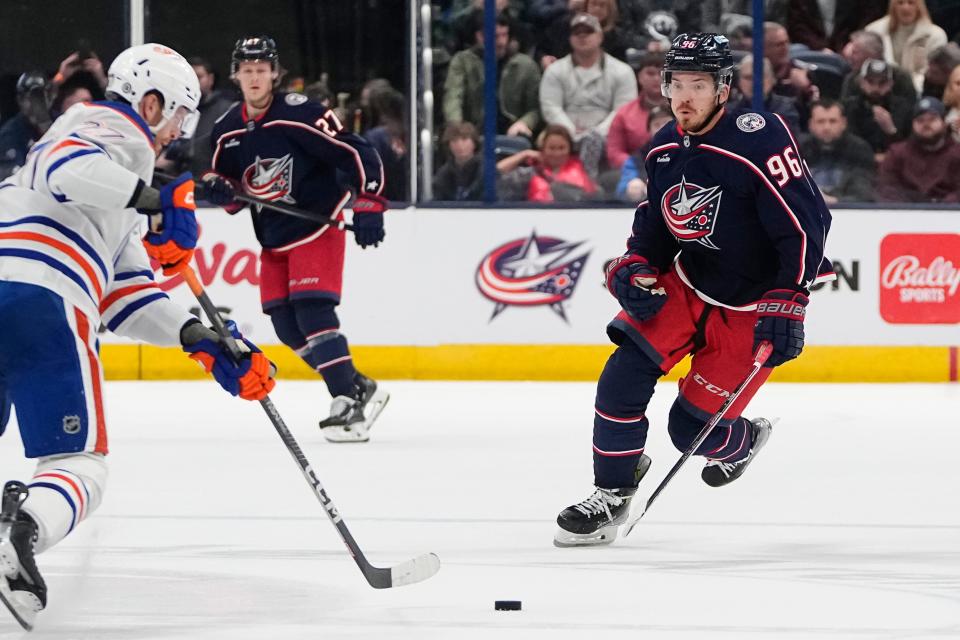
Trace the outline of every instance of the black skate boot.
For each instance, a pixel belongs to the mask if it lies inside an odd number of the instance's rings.
[[[389,400],[389,394],[378,387],[375,381],[357,372],[354,379],[355,387],[353,396],[337,396],[332,400],[330,416],[318,423],[324,436],[330,442],[365,442],[369,440],[369,430]]]
[[[752,444],[747,456],[739,461],[728,463],[718,460],[712,460],[708,459],[702,471],[701,477],[705,483],[713,487],[718,487],[726,485],[740,477],[753,459],[768,440],[775,422],[764,418],[757,418],[751,421],[752,429]]]
[[[630,510],[630,503],[637,490],[635,486],[615,489],[596,488],[595,492],[585,500],[565,509],[558,515],[557,522],[560,527],[555,534],[554,545],[558,547],[566,547],[600,545],[610,544],[616,539],[619,526],[627,520]],[[645,455],[640,455],[636,473],[637,485],[650,467],[651,459]]]
[[[34,549],[37,539],[37,524],[29,515],[19,509],[28,494],[28,489],[22,482],[10,481],[4,487],[0,517],[0,599],[24,629],[31,630],[36,614],[46,606],[46,585],[37,568],[34,557]]]

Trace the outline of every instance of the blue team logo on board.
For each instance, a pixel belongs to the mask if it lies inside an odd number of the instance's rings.
[[[661,201],[662,214],[671,233],[682,241],[694,241],[712,249],[720,249],[710,240],[717,219],[722,192],[719,186],[704,188],[688,182],[682,177],[681,182],[666,190]]]
[[[246,193],[254,197],[269,201],[280,201],[295,204],[295,199],[290,195],[293,184],[293,158],[290,153],[280,158],[271,158],[261,159],[258,155],[254,163],[246,168],[241,179],[243,188]]]
[[[495,304],[491,321],[509,306],[547,306],[566,321],[563,303],[571,297],[590,253],[589,249],[583,248],[583,242],[570,243],[554,237],[538,236],[534,230],[529,237],[510,241],[494,249],[483,258],[476,272],[476,283],[481,293]]]

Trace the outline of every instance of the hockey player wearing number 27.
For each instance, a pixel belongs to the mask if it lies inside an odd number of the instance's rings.
[[[679,394],[669,413],[668,430],[674,445],[682,452],[692,445],[704,426],[752,369],[754,352],[762,342],[771,342],[773,353],[694,454],[707,458],[701,478],[715,488],[737,480],[767,441],[773,427],[768,419],[746,419],[740,414],[775,367],[799,356],[804,342],[803,324],[811,285],[835,277],[823,251],[831,217],[784,121],[772,112],[726,111],[734,62],[725,36],[698,33],[678,35],[668,53],[662,73],[662,93],[669,99],[675,119],[656,134],[646,160],[649,199],[638,206],[625,254],[609,264],[606,284],[623,308],[607,328],[608,335],[617,346],[600,376],[596,395],[593,440],[595,491],[588,498],[563,510],[558,517],[557,546],[609,544],[628,517],[630,502],[652,461],[644,452],[648,423],[645,413],[658,379],[691,353],[691,371],[681,380]]]
[[[231,77],[243,93],[243,100],[225,113],[215,124],[212,136],[212,171],[203,175],[204,197],[234,215],[245,206],[233,196],[240,193],[263,200],[291,204],[337,221],[355,189],[352,224],[355,241],[363,248],[378,245],[384,238],[383,166],[378,154],[363,138],[344,130],[334,112],[300,94],[273,92],[280,71],[276,41],[266,35],[239,39],[232,54]],[[256,236],[262,246],[260,291],[263,311],[269,315],[279,339],[322,376],[332,399],[330,415],[318,423],[326,439],[335,442],[363,442],[369,439],[368,431],[390,397],[375,381],[357,372],[335,308],[340,304],[345,248],[345,232],[333,226],[293,217],[255,204],[251,212]]]
[[[108,69],[107,102],[79,103],[64,113],[31,149],[23,168],[0,184],[0,404],[0,433],[5,427],[13,404],[27,457],[39,461],[29,484],[11,481],[4,486],[0,516],[0,599],[26,629],[46,603],[46,587],[33,556],[58,543],[99,506],[107,483],[107,436],[102,393],[104,382],[96,331],[101,324],[115,333],[161,346],[177,345],[205,367],[228,392],[248,400],[263,399],[274,385],[269,363],[257,347],[233,333],[248,347],[244,357],[234,362],[216,333],[171,300],[156,286],[149,258],[157,260],[168,275],[189,267],[197,240],[193,178],[187,173],[158,190],[151,187],[155,161],[162,148],[181,135],[184,123],[197,108],[200,92],[196,73],[181,55],[163,45],[145,44],[122,51]]]

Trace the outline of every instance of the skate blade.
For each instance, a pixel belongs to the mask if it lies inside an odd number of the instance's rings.
[[[42,608],[40,601],[35,594],[24,591],[11,591],[6,577],[0,577],[0,599],[20,625],[27,631],[31,631],[37,614]],[[5,576],[15,576],[19,570],[19,560],[15,551],[7,540],[1,540],[0,545],[0,571]]]
[[[325,427],[320,430],[327,441],[337,443],[353,443],[369,441],[369,431],[390,399],[390,393],[378,388],[365,407],[365,417],[364,422],[350,427]]]
[[[617,537],[617,532],[619,525],[608,526],[599,529],[595,532],[590,534],[575,534],[559,527],[555,534],[553,542],[554,546],[562,548],[610,545]]]

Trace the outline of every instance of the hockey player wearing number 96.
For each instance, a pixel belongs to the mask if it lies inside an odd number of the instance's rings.
[[[161,346],[179,345],[206,368],[229,393],[251,400],[264,398],[273,386],[269,363],[257,347],[245,340],[248,352],[238,363],[231,359],[216,333],[169,299],[155,283],[149,257],[160,261],[166,274],[177,273],[190,264],[197,238],[193,178],[187,173],[158,190],[151,187],[155,161],[162,148],[181,135],[183,124],[196,110],[200,94],[196,73],[181,55],[163,45],[145,44],[122,51],[109,68],[106,102],[78,103],[65,112],[30,150],[24,167],[0,184],[0,313],[4,327],[0,335],[0,434],[14,406],[26,456],[39,462],[29,484],[11,481],[4,486],[0,516],[0,599],[26,629],[46,603],[46,587],[33,557],[60,541],[99,506],[107,483],[107,434],[102,393],[104,382],[96,330],[101,324],[114,333]]]
[[[648,424],[645,413],[658,379],[691,353],[691,370],[680,382],[679,394],[670,411],[667,428],[674,444],[682,452],[694,443],[704,426],[752,369],[755,349],[763,342],[772,343],[773,353],[694,454],[707,458],[701,474],[706,485],[720,487],[740,477],[771,435],[771,422],[763,418],[748,420],[740,414],[775,367],[799,356],[804,344],[803,323],[811,285],[835,277],[823,251],[831,217],[784,121],[772,112],[726,111],[734,62],[725,36],[697,33],[675,38],[662,71],[662,92],[670,101],[675,120],[657,132],[645,162],[649,178],[648,200],[638,205],[626,253],[607,266],[607,287],[623,308],[606,330],[617,346],[599,378],[595,404],[593,451],[595,490],[588,498],[563,510],[557,518],[556,546],[609,544],[628,517],[630,502],[652,460],[644,453]]]
[[[233,196],[239,192],[263,200],[290,204],[338,221],[354,190],[353,215],[354,238],[361,247],[376,246],[385,238],[383,216],[388,204],[381,195],[384,185],[383,165],[377,153],[363,138],[345,131],[334,112],[300,94],[275,92],[279,65],[277,45],[269,36],[253,36],[238,40],[232,53],[231,76],[244,97],[215,123],[212,135],[212,171],[202,176],[203,197],[234,215],[245,206]],[[260,284],[262,309],[270,317],[278,338],[322,376],[333,399],[329,416],[318,424],[327,440],[335,442],[367,442],[369,429],[390,397],[376,382],[357,372],[335,308],[340,304],[345,247],[345,232],[334,227],[294,217],[255,204],[251,213],[256,237],[262,246]]]

